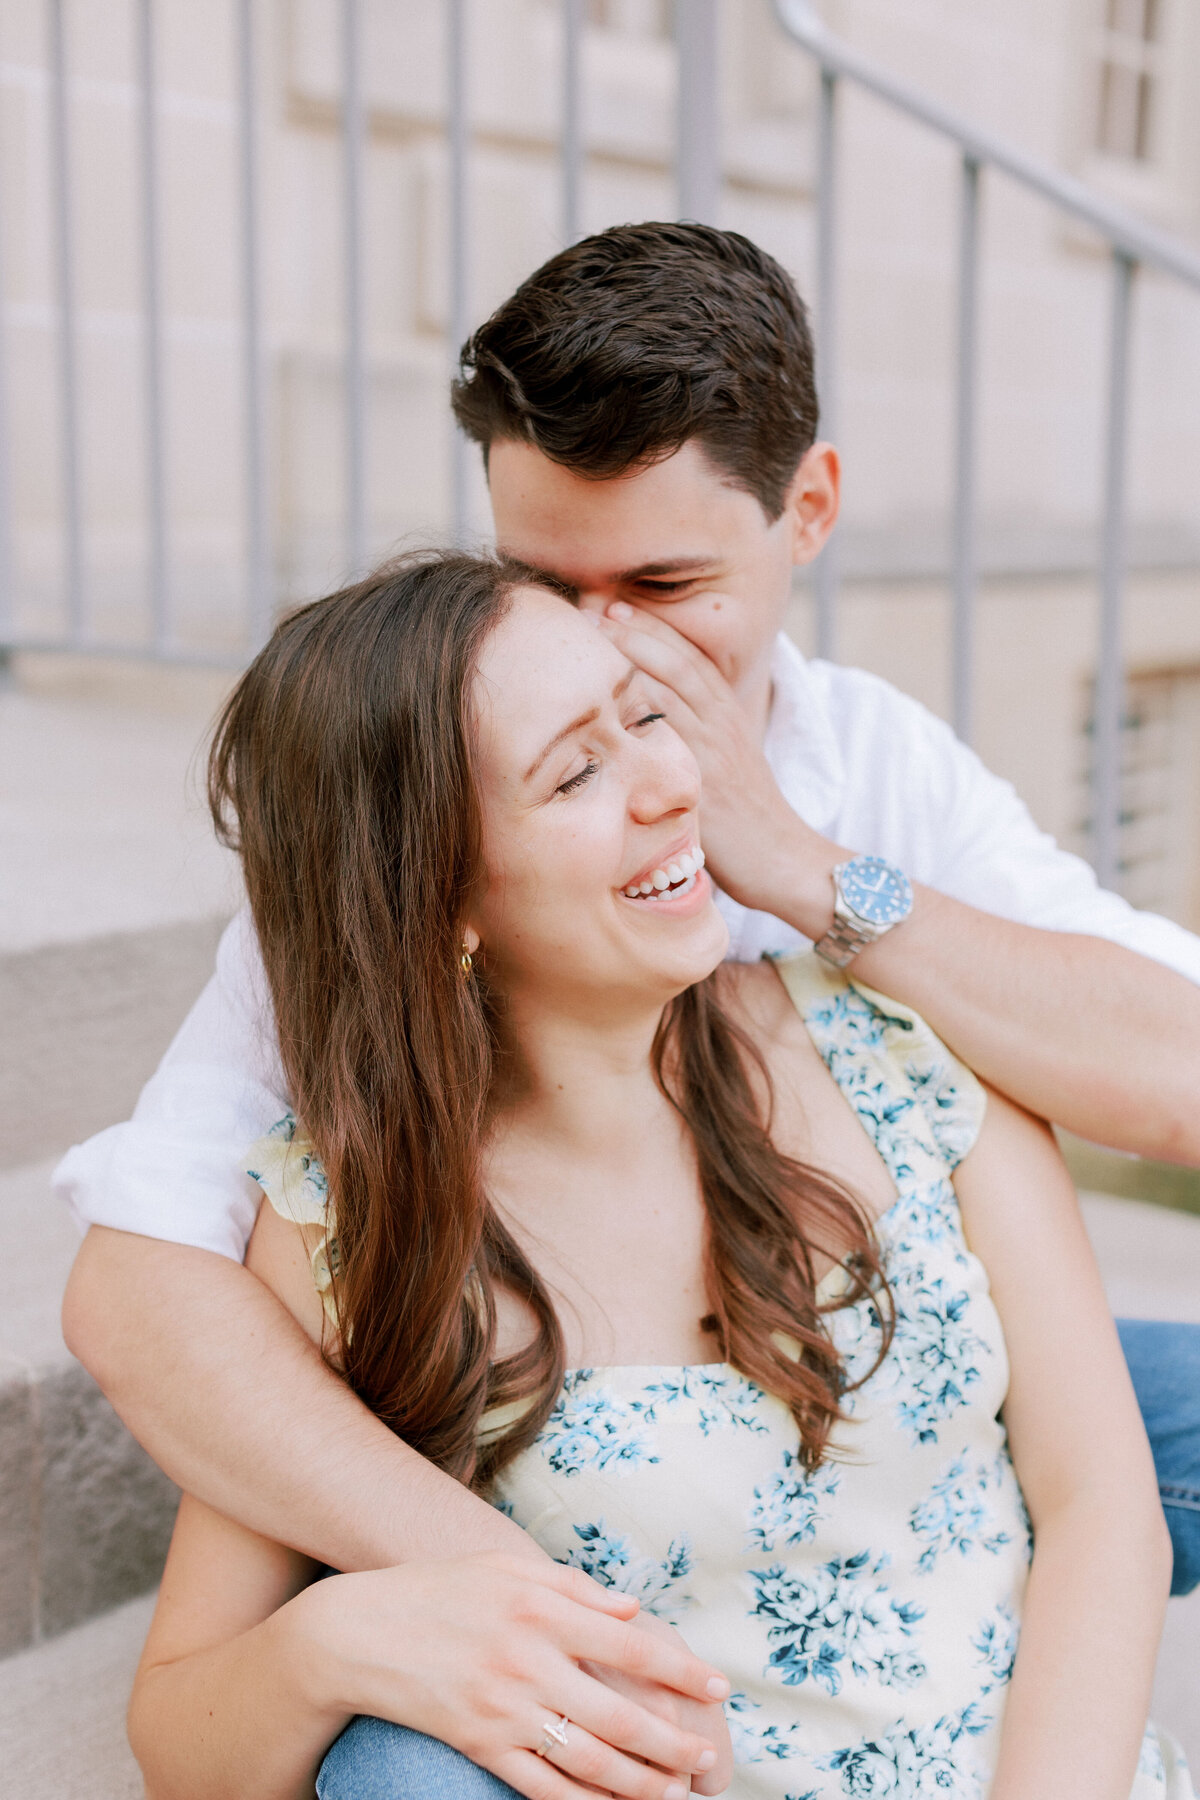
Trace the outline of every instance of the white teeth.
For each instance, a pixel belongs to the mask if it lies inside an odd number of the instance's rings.
[[[705,860],[703,851],[698,847],[683,853],[664,867],[656,868],[650,876],[638,883],[632,883],[622,891],[625,897],[632,899],[655,897],[671,888],[678,888],[683,884],[689,885],[703,867]]]

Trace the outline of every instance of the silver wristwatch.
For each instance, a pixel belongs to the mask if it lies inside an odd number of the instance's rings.
[[[813,947],[824,960],[839,968],[845,968],[861,949],[880,938],[910,916],[913,904],[913,891],[907,876],[895,865],[880,857],[858,855],[835,867],[833,874],[835,896],[833,925]]]

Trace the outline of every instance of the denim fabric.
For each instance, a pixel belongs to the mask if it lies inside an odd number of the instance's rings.
[[[1154,1455],[1160,1493],[1174,1548],[1172,1595],[1188,1594],[1200,1581],[1200,1325],[1138,1320],[1117,1321],[1120,1337]]]
[[[416,1731],[371,1717],[360,1716],[352,1720],[327,1753],[317,1779],[317,1800],[523,1800],[515,1790],[445,1743]]]

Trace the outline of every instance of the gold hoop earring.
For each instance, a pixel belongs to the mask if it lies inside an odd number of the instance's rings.
[[[469,950],[464,940],[460,957],[460,970],[464,980],[469,979],[473,968],[473,960]]]

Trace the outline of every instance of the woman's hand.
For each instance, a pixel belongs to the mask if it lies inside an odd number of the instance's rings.
[[[716,1753],[716,1760],[709,1771],[691,1774],[691,1791],[696,1794],[715,1797],[724,1791],[732,1777],[733,1755],[727,1719],[721,1701],[695,1699],[641,1678],[593,1665],[583,1666],[616,1691],[686,1731],[694,1732],[708,1741]],[[641,1611],[633,1622],[636,1627],[667,1642],[684,1643],[671,1625],[651,1613]]]
[[[645,1628],[634,1600],[555,1563],[488,1553],[327,1579],[306,1590],[290,1604],[297,1672],[312,1706],[340,1728],[347,1713],[367,1713],[417,1729],[450,1744],[533,1800],[578,1800],[587,1789],[599,1788],[628,1800],[685,1800],[689,1778],[713,1775],[720,1765],[707,1712],[689,1711],[699,1730],[671,1715],[678,1700],[712,1708],[727,1696],[730,1684],[713,1668],[693,1655],[671,1629]],[[566,1746],[539,1758],[544,1726],[565,1715],[569,1721]]]

